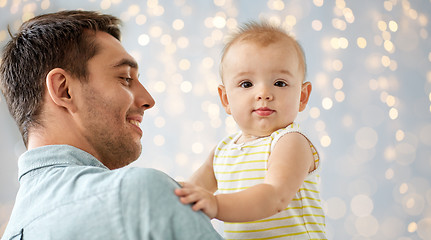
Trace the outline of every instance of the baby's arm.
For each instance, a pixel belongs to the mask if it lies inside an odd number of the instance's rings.
[[[214,218],[217,212],[217,205],[214,193],[217,189],[217,184],[214,173],[213,169],[213,165],[214,149],[213,149],[205,162],[192,176],[189,181],[182,184],[184,186],[180,189],[176,189],[175,194],[180,197],[180,201],[185,204],[193,203],[192,209],[196,211],[201,210],[207,215],[211,218]]]
[[[302,135],[298,133],[289,133],[280,138],[270,155],[268,162],[268,171],[264,183],[253,186],[243,191],[231,194],[221,194],[216,196],[218,204],[218,212],[216,218],[225,221],[233,222],[252,221],[268,217],[285,209],[296,194],[309,172],[314,169],[314,159],[307,139]]]
[[[272,215],[285,209],[297,192],[306,177],[314,168],[314,159],[307,139],[302,135],[298,133],[289,133],[280,138],[273,150],[270,156],[268,170],[264,183],[256,185],[240,192],[229,194],[222,194],[216,195],[214,200],[197,189],[191,188],[190,193],[186,196],[181,198],[183,203],[201,203],[197,208],[207,211],[211,214],[214,209],[213,205],[217,203],[217,211],[215,218],[223,221],[232,222],[240,222],[258,220]],[[192,192],[200,192],[197,194],[192,194]],[[203,201],[200,199],[208,199]]]
[[[217,190],[217,184],[213,169],[213,162],[215,147],[210,153],[208,157],[204,163],[191,177],[189,181],[191,183],[201,187],[213,193]]]

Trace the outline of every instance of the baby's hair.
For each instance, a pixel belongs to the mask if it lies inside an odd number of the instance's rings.
[[[227,53],[232,46],[237,43],[244,41],[255,43],[265,47],[273,43],[281,41],[287,41],[289,45],[293,44],[298,56],[299,62],[299,66],[303,73],[303,81],[305,80],[307,71],[305,55],[303,50],[300,44],[290,35],[285,30],[280,27],[274,25],[264,20],[260,22],[250,21],[240,26],[237,31],[230,35],[226,44],[223,49],[222,54],[220,66],[220,75],[222,79],[223,77],[222,72],[223,74],[222,64]]]

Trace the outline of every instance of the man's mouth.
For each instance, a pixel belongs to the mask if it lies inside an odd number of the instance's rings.
[[[129,119],[128,122],[140,128],[140,122],[136,120],[133,120]]]
[[[127,117],[127,122],[135,126],[135,128],[142,136],[142,130],[140,125],[142,121],[142,117],[143,116],[139,115],[134,114],[136,115],[131,115]]]

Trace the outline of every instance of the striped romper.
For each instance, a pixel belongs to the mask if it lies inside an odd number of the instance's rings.
[[[319,192],[319,183],[320,179],[319,174],[320,166],[319,155],[310,141],[310,147],[314,155],[317,168],[307,176],[291,203],[282,211],[270,217],[257,221],[242,223],[224,223],[225,239],[327,239],[325,235],[325,218]],[[218,188],[218,193],[234,193],[263,182],[267,171],[267,164],[270,153],[279,139],[286,133],[297,132],[303,134],[300,130],[298,124],[294,123],[287,127],[273,132],[270,136],[261,138],[248,142],[240,144],[235,143],[242,133],[237,133],[226,138],[219,143],[215,151],[214,164],[214,172],[217,180]]]

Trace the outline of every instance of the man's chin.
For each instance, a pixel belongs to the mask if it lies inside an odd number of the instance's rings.
[[[142,146],[139,142],[139,144],[136,148],[131,155],[129,159],[125,165],[126,166],[134,162],[139,159],[140,156],[142,152]]]
[[[116,169],[124,167],[136,161],[140,157],[142,150],[142,146],[139,142],[139,144],[137,144],[132,148],[128,148],[128,150],[124,151],[120,152],[122,153],[117,152],[115,159],[113,159],[107,167],[111,169]]]

